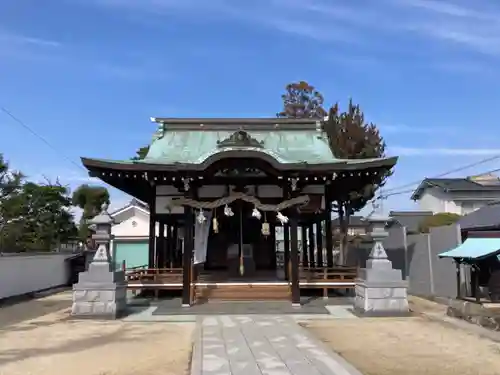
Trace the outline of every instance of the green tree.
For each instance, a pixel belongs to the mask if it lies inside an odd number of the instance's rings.
[[[11,169],[8,162],[4,158],[2,154],[0,154],[0,251],[6,251],[6,239],[9,231],[14,224],[16,218],[12,209],[14,205],[13,200],[19,193],[22,187],[22,181],[24,176],[20,173]]]
[[[426,217],[419,225],[419,233],[430,233],[430,228],[450,225],[456,223],[462,216],[454,213],[437,213],[433,215]]]
[[[314,118],[323,119],[327,113],[323,107],[324,99],[321,93],[315,89],[315,87],[304,81],[289,83],[285,88],[285,93],[282,95],[283,107],[282,111],[277,114],[278,117],[287,118]]]
[[[40,184],[24,181],[24,177],[20,172],[12,171],[4,158],[0,156],[0,251],[6,252],[33,251],[52,251],[60,244],[75,236],[77,230],[70,212],[71,202],[68,196],[68,189],[58,183],[52,183]]]
[[[3,155],[0,153],[0,205],[4,198],[6,198],[13,194],[17,193],[21,187],[21,184],[24,177],[19,171],[14,171],[9,167],[9,163],[5,160]]]
[[[12,209],[18,219],[14,222],[10,233],[14,235],[11,240],[15,238],[17,251],[50,251],[58,247],[60,244],[77,237],[77,230],[73,216],[70,211],[71,205],[71,201],[68,188],[59,184],[59,182],[53,183],[38,184],[31,182],[25,182],[19,195],[12,199]]]
[[[149,145],[139,148],[136,152],[136,156],[133,157],[132,160],[141,160],[145,158],[149,150]]]
[[[91,186],[87,184],[79,186],[73,193],[72,200],[73,205],[82,209],[82,214],[79,226],[79,236],[82,241],[86,241],[90,235],[88,220],[99,214],[104,203],[109,204],[110,200],[109,192],[105,187],[97,186]]]
[[[323,125],[328,138],[330,147],[335,157],[342,159],[364,159],[385,157],[386,144],[375,124],[366,122],[364,114],[359,105],[350,100],[346,111],[341,111],[337,103],[330,109],[327,121]],[[392,175],[392,171],[388,170],[383,173],[371,175],[368,180],[365,176],[350,177],[345,186],[360,186],[359,191],[347,191],[343,194],[338,195],[334,205],[334,211],[338,212],[341,237],[341,244],[340,261],[344,262],[346,257],[348,238],[347,234],[349,217],[364,208],[368,202],[374,198],[376,191],[386,183],[388,177]],[[363,179],[360,181],[353,181],[356,179]]]
[[[355,104],[350,99],[347,111],[341,111],[337,103],[329,110],[327,119],[324,123],[324,130],[328,137],[330,148],[335,157],[343,159],[360,159],[384,157],[386,145],[375,124],[366,122],[360,106]],[[387,173],[373,176],[370,180],[354,181],[354,177],[350,177],[345,186],[362,186],[358,191],[350,191],[337,196],[333,206],[333,211],[338,213],[340,229],[341,243],[340,261],[344,262],[348,239],[347,233],[349,217],[366,206],[367,202],[373,198],[377,190],[383,186],[392,172],[388,171]],[[326,114],[323,95],[307,82],[301,81],[286,85],[286,92],[282,96],[283,108],[278,117],[295,118],[317,118],[324,120]]]

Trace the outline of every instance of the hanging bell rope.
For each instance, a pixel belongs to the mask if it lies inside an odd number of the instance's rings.
[[[299,196],[282,202],[276,205],[270,204],[262,204],[259,199],[253,196],[250,196],[240,192],[235,192],[230,195],[210,202],[204,202],[186,198],[184,197],[177,197],[172,199],[165,207],[170,211],[173,207],[180,206],[189,206],[199,210],[203,209],[212,210],[218,207],[227,205],[237,200],[242,200],[253,204],[258,209],[262,211],[273,211],[278,212],[296,205],[303,206],[309,203],[310,197],[306,195]]]

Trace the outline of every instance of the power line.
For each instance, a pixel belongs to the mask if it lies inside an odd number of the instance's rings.
[[[500,154],[495,156],[486,158],[470,164],[465,165],[431,177],[429,178],[437,178],[444,177],[453,173],[460,172],[467,169],[495,160],[500,159]],[[396,190],[404,189],[410,187],[420,184],[422,181],[422,179],[409,183],[396,187],[385,190],[385,195]],[[486,173],[492,173],[491,171]]]
[[[387,194],[381,195],[383,194],[380,195],[376,198],[373,200],[384,200],[391,196],[394,196],[403,194],[407,193],[412,192],[414,191],[414,187],[410,189],[404,190],[399,192],[395,192]],[[490,170],[479,174],[488,174],[498,172],[500,171],[500,167],[496,169]],[[439,177],[434,177],[437,178]]]
[[[83,167],[70,158],[55,147],[45,138],[39,134],[11,112],[4,107],[0,107],[0,110],[10,117],[13,120],[34,136],[40,140],[47,146],[52,149],[55,153],[61,156],[69,162],[78,168],[83,170],[87,172]]]

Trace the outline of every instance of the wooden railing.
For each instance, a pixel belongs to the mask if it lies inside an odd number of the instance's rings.
[[[157,299],[160,290],[178,290],[183,288],[183,272],[182,268],[163,268],[151,269],[145,268],[147,269],[141,269],[131,270],[126,273],[127,287],[128,289],[137,290],[139,289],[144,290],[153,290]]]
[[[355,281],[358,271],[357,267],[341,266],[336,266],[334,267],[303,267],[299,268],[299,286],[304,289],[311,288],[319,288],[323,290],[323,296],[327,298],[329,289],[353,289],[355,286]]]

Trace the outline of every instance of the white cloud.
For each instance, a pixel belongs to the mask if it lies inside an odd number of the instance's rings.
[[[0,56],[4,62],[7,59],[26,60],[39,62],[53,60],[60,52],[64,48],[59,48],[63,46],[59,41],[45,39],[38,37],[23,35],[11,32],[0,30]]]
[[[401,147],[396,146],[394,147],[390,147],[389,150],[391,154],[401,156],[489,156],[500,155],[500,149],[496,149],[466,148],[423,148]]]
[[[432,12],[453,17],[468,18],[475,18],[481,20],[499,21],[493,14],[479,11],[450,2],[439,0],[441,1],[429,0],[398,0],[397,2],[399,5],[423,9]],[[476,2],[480,4],[481,0]]]
[[[497,4],[483,0],[477,0],[473,2],[468,2],[466,6],[462,6],[450,1],[416,0],[391,0],[393,4],[397,6],[405,12],[412,15],[408,18],[407,29],[437,40],[454,43],[475,51],[491,55],[500,55],[500,8]]]
[[[400,125],[395,125],[381,124],[378,126],[382,135],[386,133],[395,134],[403,133],[420,134],[425,134],[448,133],[454,130],[448,128],[442,127],[435,127],[411,126],[402,124]]]
[[[36,37],[28,36],[17,34],[5,32],[0,32],[0,43],[5,46],[6,45],[10,45],[11,47],[15,45],[28,45],[40,47],[47,47],[51,48],[60,47],[63,45],[59,41],[44,39]]]
[[[98,57],[90,57],[83,53],[79,45],[64,45],[59,41],[24,35],[6,31],[0,30],[0,57],[7,59],[21,60],[39,63],[45,63],[58,67],[60,72],[63,69],[71,69],[73,73],[77,70],[81,73],[87,72],[95,76],[96,74],[101,76],[129,80],[143,80],[147,79],[162,80],[168,77],[167,70],[164,61],[160,62],[152,61],[143,57],[138,61],[127,63],[112,61],[106,61]]]
[[[86,4],[131,12],[142,12],[146,14],[160,16],[183,13],[191,17],[206,16],[252,22],[258,27],[270,27],[281,32],[308,38],[318,41],[360,43],[372,46],[379,46],[388,51],[393,43],[391,37],[400,37],[404,33],[444,43],[452,43],[470,50],[500,56],[500,6],[494,2],[484,0],[468,1],[463,6],[454,1],[418,0],[396,0],[364,1],[362,6],[353,2],[334,2],[327,0],[255,0],[251,2],[220,0],[207,1],[200,0],[85,0]],[[383,38],[376,32],[384,32]]]

